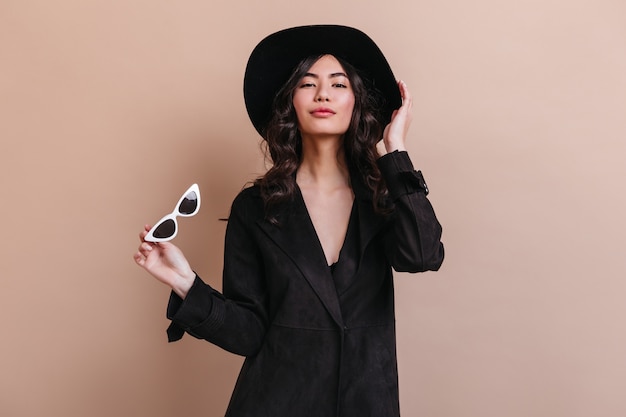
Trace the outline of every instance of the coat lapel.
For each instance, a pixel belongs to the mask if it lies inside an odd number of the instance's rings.
[[[373,208],[372,193],[365,185],[359,177],[353,173],[351,176],[351,180],[359,215],[359,234],[360,238],[359,255],[361,261],[368,244],[384,225],[385,221],[384,217],[375,213]]]
[[[264,220],[258,221],[259,225],[270,238],[291,258],[322,302],[329,313],[340,327],[344,325],[337,290],[330,270],[326,264],[326,259],[299,189],[297,189],[293,203],[278,216],[279,226],[273,225]],[[385,220],[383,216],[377,215],[373,211],[371,193],[356,175],[352,175],[351,179],[358,212],[359,230],[359,263],[363,258],[363,254],[369,243],[384,225]]]
[[[265,232],[294,262],[333,318],[338,325],[343,326],[343,321],[337,293],[330,270],[327,265],[320,243],[301,195],[298,189],[293,204],[289,206],[289,212],[283,212],[279,217],[280,226],[273,225],[266,221],[258,221],[259,225]]]

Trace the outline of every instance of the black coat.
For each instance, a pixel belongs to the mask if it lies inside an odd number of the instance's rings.
[[[184,301],[172,294],[167,315],[173,321],[168,332],[171,341],[179,339],[185,331],[198,338],[205,339],[229,351],[246,357],[226,414],[230,417],[399,417],[392,266],[396,271],[415,272],[438,269],[443,260],[440,226],[406,152],[395,152],[382,157],[378,162],[395,204],[393,214],[384,217],[374,213],[370,194],[357,178],[352,178],[358,219],[358,255],[355,266],[356,272],[341,289],[336,286],[301,195],[279,217],[279,226],[273,225],[266,220],[262,201],[257,186],[243,190],[234,201],[226,232],[223,284],[223,296],[197,278]]]

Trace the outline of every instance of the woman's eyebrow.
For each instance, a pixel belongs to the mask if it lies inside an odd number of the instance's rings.
[[[347,74],[346,74],[342,72],[338,72],[336,73],[331,73],[328,78],[342,77],[346,77],[347,79]],[[318,79],[320,77],[316,74],[312,73],[308,73],[304,74],[304,77],[310,77]]]

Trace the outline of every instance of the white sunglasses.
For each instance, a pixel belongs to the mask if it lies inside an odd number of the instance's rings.
[[[189,217],[195,215],[199,211],[200,205],[200,194],[198,184],[194,184],[182,195],[173,212],[160,219],[149,231],[143,240],[153,242],[163,242],[171,240],[177,235],[178,227],[176,217],[180,216],[185,217]]]

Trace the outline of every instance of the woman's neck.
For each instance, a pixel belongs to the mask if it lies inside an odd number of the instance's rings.
[[[349,172],[346,161],[343,145],[343,138],[339,138],[311,139],[303,138],[302,143],[302,161],[297,171],[296,180],[300,186],[313,186],[327,188],[333,188],[349,186]]]

